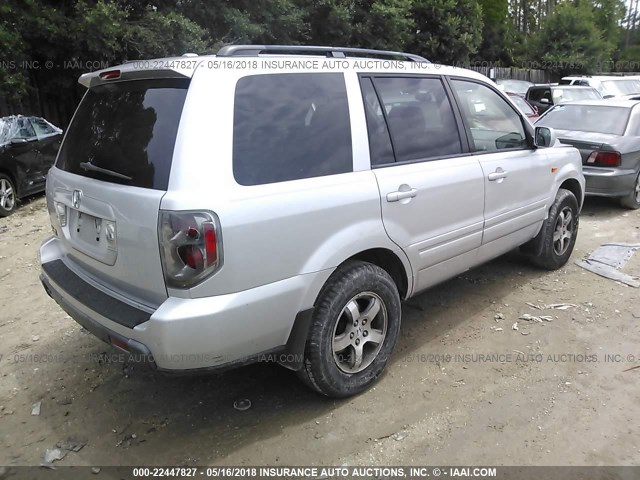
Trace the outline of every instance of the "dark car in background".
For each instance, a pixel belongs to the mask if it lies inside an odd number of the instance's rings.
[[[42,118],[38,117],[18,116],[0,117],[0,217],[9,215],[16,209],[16,199],[44,191],[47,172],[54,162],[62,139],[63,131]]]
[[[541,115],[552,107],[552,106],[568,102],[583,100],[594,100],[601,99],[602,95],[593,87],[583,86],[553,85],[538,85],[530,87],[526,94],[525,98],[531,105],[536,107]]]
[[[536,122],[536,126],[553,127],[560,142],[573,146],[581,152],[584,175],[586,179],[586,195],[602,196],[619,198],[622,206],[637,210],[640,206],[640,101],[611,99],[583,101],[557,106],[550,110]]]
[[[529,88],[535,84],[528,81],[523,80],[507,79],[495,79],[496,84],[500,85],[505,93],[514,93],[523,97],[525,96]]]

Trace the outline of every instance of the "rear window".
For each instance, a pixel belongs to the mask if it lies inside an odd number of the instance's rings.
[[[607,93],[613,95],[628,95],[638,93],[640,93],[640,80],[628,79],[621,79],[619,80],[611,80],[603,81],[602,84]]]
[[[247,76],[240,79],[236,87],[234,111],[233,146],[233,171],[236,181],[242,185],[257,185],[343,173],[352,171],[352,156],[351,131],[345,82],[342,74],[326,73],[296,73]]]
[[[595,89],[591,88],[560,88],[558,89],[553,89],[553,97],[556,102],[564,102],[582,100],[587,100],[600,99],[601,95]]]
[[[551,110],[538,121],[535,125],[550,127],[561,130],[568,130],[603,133],[617,135],[623,135],[629,117],[630,109],[622,107],[618,107],[599,105],[590,105],[568,104],[566,105],[560,105]]]
[[[83,99],[69,128],[59,154],[57,166],[63,170],[76,174],[104,181],[133,186],[161,190],[167,189],[176,135],[187,92],[189,81],[181,79],[163,79],[120,82],[95,87],[89,90]]]

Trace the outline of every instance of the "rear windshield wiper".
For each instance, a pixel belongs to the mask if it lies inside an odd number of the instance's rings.
[[[118,178],[125,180],[132,180],[132,177],[110,170],[106,169],[96,166],[89,162],[83,162],[78,165],[86,171],[92,171],[101,173]]]

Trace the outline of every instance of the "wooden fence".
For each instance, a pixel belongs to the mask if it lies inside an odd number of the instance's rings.
[[[495,79],[508,79],[525,80],[534,83],[552,83],[560,80],[549,71],[536,69],[527,69],[512,67],[495,67],[483,65],[479,65],[465,66],[469,69],[481,73],[486,76]]]

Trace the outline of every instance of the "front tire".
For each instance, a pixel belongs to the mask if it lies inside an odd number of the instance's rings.
[[[309,336],[306,344],[304,363],[298,374],[303,382],[316,391],[326,396],[338,398],[352,396],[368,388],[382,373],[397,341],[401,320],[400,298],[396,284],[387,272],[376,265],[359,261],[345,263],[335,271],[322,289],[315,307]]]
[[[11,214],[15,210],[17,201],[16,190],[11,178],[5,174],[0,174],[0,217],[5,217]]]
[[[640,208],[640,173],[636,179],[633,190],[626,196],[620,199],[620,204],[624,207],[630,209],[635,210]]]
[[[576,242],[579,223],[579,208],[577,199],[571,191],[564,189],[560,189],[545,221],[542,228],[541,247],[539,253],[531,259],[534,264],[548,270],[556,270],[565,265],[570,257]]]

